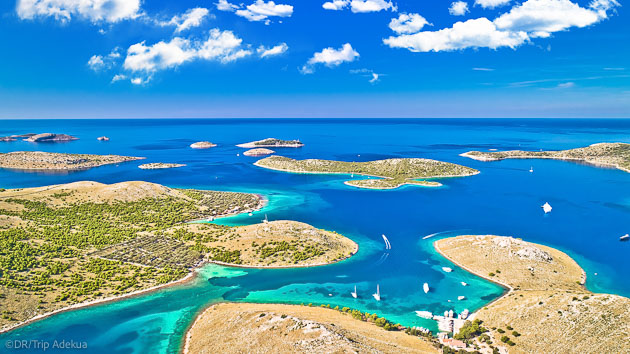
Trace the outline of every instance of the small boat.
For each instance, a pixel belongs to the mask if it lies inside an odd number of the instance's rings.
[[[240,156],[240,152],[239,154],[238,152],[236,156]]]
[[[329,293],[328,296],[331,297],[334,295],[331,293]]]
[[[97,140],[102,141],[109,141],[110,139],[106,136],[100,136],[102,137],[98,137]]]
[[[458,298],[457,298],[459,301],[464,300],[467,298],[464,296],[458,296]]]
[[[248,213],[249,216],[253,216],[253,213],[251,212]]]
[[[382,237],[385,243],[385,249],[391,249],[391,245],[387,237],[383,234]]]
[[[453,271],[453,269],[449,267],[442,267],[442,270],[445,272],[449,273]]]
[[[355,291],[351,292],[352,297],[356,299],[357,297],[357,293],[356,286],[355,284],[354,290]]]
[[[462,281],[461,284],[463,286],[468,286],[468,284],[467,283]]]
[[[465,320],[469,315],[469,311],[470,310],[466,309],[461,313],[460,312],[459,318]]]
[[[529,172],[532,173],[534,172],[533,167],[534,166],[530,167]]]
[[[431,319],[433,318],[433,314],[431,312],[427,311],[415,311],[418,317],[424,318],[427,319]]]
[[[263,223],[268,223],[269,222],[268,219],[267,214],[265,214],[265,219],[261,221],[263,221]]]
[[[428,282],[427,284],[426,281],[423,285],[423,289],[425,293],[428,293],[430,289],[429,288]]]
[[[376,301],[380,301],[381,300],[380,289],[378,283],[377,285],[377,291],[373,296]]]
[[[551,212],[552,208],[550,204],[547,201],[545,204],[541,206],[543,209],[545,213],[545,214]]]
[[[626,241],[630,240],[630,234],[626,234],[620,237],[620,241]]]

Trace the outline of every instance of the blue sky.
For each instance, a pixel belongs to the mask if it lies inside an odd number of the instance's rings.
[[[577,1],[561,0],[471,0],[467,1],[309,0],[248,0],[242,3],[219,0],[19,0],[0,3],[0,118],[251,117],[630,117],[630,22],[623,3],[612,0]]]

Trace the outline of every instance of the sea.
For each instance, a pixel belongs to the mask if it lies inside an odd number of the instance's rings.
[[[32,150],[38,151],[142,156],[144,160],[105,166],[83,171],[46,173],[0,169],[0,188],[23,188],[88,180],[109,183],[134,180],[148,181],[172,187],[259,193],[269,199],[266,207],[251,216],[244,214],[215,221],[227,225],[245,225],[268,220],[295,220],[340,233],[359,243],[359,254],[334,265],[294,269],[261,269],[231,268],[206,264],[191,282],[125,299],[58,314],[0,335],[0,343],[27,341],[49,343],[46,352],[65,352],[69,349],[50,347],[56,342],[84,343],[90,353],[174,353],[180,351],[186,330],[199,312],[216,302],[251,302],[341,306],[375,314],[406,326],[421,326],[436,330],[435,322],[418,317],[414,311],[477,310],[502,295],[505,289],[460,269],[436,253],[432,245],[437,238],[466,234],[487,234],[511,236],[561,249],[575,259],[587,273],[586,287],[592,291],[630,296],[630,243],[619,242],[619,236],[630,232],[630,173],[572,162],[553,160],[510,160],[482,162],[459,156],[466,151],[568,149],[603,142],[630,142],[630,120],[588,119],[163,119],[121,120],[0,120],[0,135],[49,132],[71,134],[80,140],[64,143],[0,142],[0,152]],[[276,154],[298,159],[313,158],[352,161],[415,157],[435,159],[465,165],[482,171],[476,176],[441,179],[442,187],[404,186],[394,190],[369,190],[346,186],[343,181],[359,176],[298,174],[267,170],[252,165],[258,158],[244,156],[237,144],[270,137],[302,140],[304,148],[276,148]],[[183,163],[186,167],[162,170],[141,170],[138,165],[149,162]],[[218,146],[207,150],[190,149],[190,143],[209,140]],[[382,298],[379,303],[372,298],[378,284]],[[554,208],[546,215],[540,206],[547,202]],[[392,249],[385,249],[382,234],[389,239]],[[431,291],[425,294],[421,286],[427,282]],[[109,136],[110,141],[97,141],[98,136]],[[452,273],[445,273],[441,267],[453,267]],[[359,298],[350,296],[356,285]]]

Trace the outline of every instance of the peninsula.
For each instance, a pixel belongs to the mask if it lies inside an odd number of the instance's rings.
[[[460,155],[482,161],[493,161],[507,159],[552,159],[581,161],[592,165],[612,167],[622,170],[626,172],[630,172],[630,144],[624,143],[598,143],[586,147],[567,150],[551,151],[526,151],[516,150],[496,152],[489,152],[471,151]]]
[[[509,290],[504,296],[475,313],[471,319],[479,320],[489,332],[484,333],[494,345],[509,347],[509,352],[582,353],[615,353],[630,352],[630,299],[612,294],[594,294],[584,288],[585,274],[578,264],[566,254],[552,248],[509,237],[493,236],[459,236],[439,240],[434,243],[436,250],[454,263],[475,274],[502,285]],[[478,341],[481,337],[470,336],[468,332],[462,337],[483,347],[489,340]]]
[[[353,174],[378,177],[380,179],[362,179],[345,181],[345,184],[361,188],[382,189],[393,189],[406,184],[426,186],[430,187],[441,186],[439,182],[422,180],[434,178],[468,176],[480,173],[477,170],[452,163],[420,158],[396,158],[364,162],[350,162],[314,159],[298,160],[280,156],[271,156],[255,162],[256,166],[274,170],[297,173],[332,174]]]
[[[31,133],[26,134],[15,135],[0,137],[0,142],[12,142],[18,139],[22,139],[29,142],[64,142],[76,140],[79,138],[65,134],[42,133],[40,134]]]
[[[267,138],[265,139],[236,145],[239,147],[246,148],[273,147],[286,147],[297,148],[305,145],[299,140],[284,140],[273,138]]]
[[[240,353],[247,352],[270,353],[434,353],[440,352],[427,340],[406,334],[400,331],[387,331],[373,323],[356,319],[344,312],[328,308],[292,305],[236,303],[224,303],[211,306],[198,316],[186,335],[183,353]]]
[[[269,149],[263,148],[253,148],[255,149],[251,149],[244,152],[243,155],[248,156],[260,156],[269,155],[275,153],[275,151]]]
[[[33,151],[16,151],[18,152],[0,153],[0,168],[5,168],[25,170],[81,170],[111,164],[115,164],[130,161],[145,159],[142,157],[136,157],[113,155],[72,154],[70,153],[56,153]]]
[[[187,223],[196,220],[210,220],[218,217],[259,210],[264,204],[263,198],[255,194],[169,188],[148,182],[125,182],[109,185],[93,182],[76,182],[70,184],[0,191],[0,306],[1,310],[0,327],[5,329],[58,310],[111,299],[166,285],[190,277],[192,271],[207,261],[236,266],[271,267],[294,267],[326,264],[342,260],[356,253],[358,246],[352,241],[336,233],[317,229],[309,225],[291,221],[277,221],[239,227],[232,227],[201,223]]]
[[[186,164],[168,163],[148,163],[146,164],[142,164],[138,166],[141,169],[166,169],[182,167],[186,166]]]
[[[191,148],[196,149],[206,149],[214,147],[218,146],[217,145],[211,142],[207,141],[202,141],[200,142],[196,142],[190,145]]]

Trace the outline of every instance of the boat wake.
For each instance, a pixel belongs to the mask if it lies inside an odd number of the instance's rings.
[[[422,239],[428,239],[432,237],[450,233],[459,232],[469,230],[467,229],[457,229],[455,230],[451,230],[439,232],[424,236]]]

